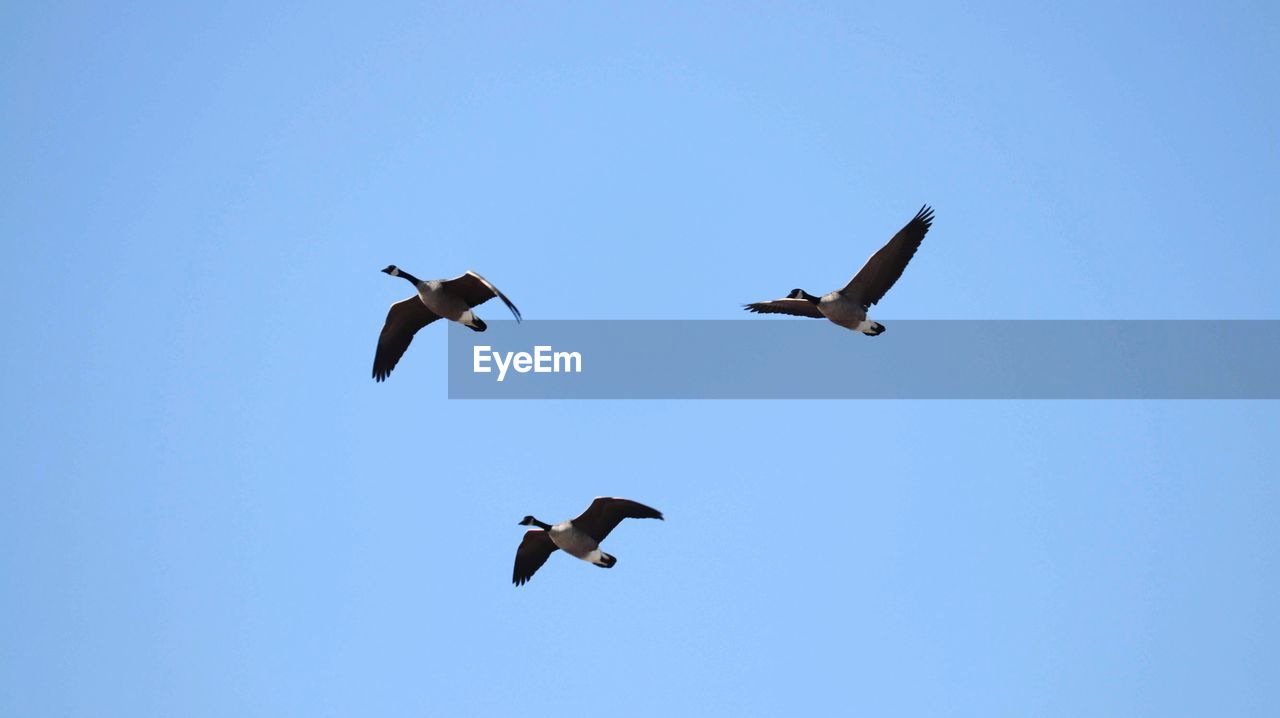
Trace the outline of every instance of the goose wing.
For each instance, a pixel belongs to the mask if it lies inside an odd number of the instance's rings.
[[[862,305],[864,309],[876,304],[901,276],[905,268],[914,255],[933,222],[933,210],[926,204],[916,215],[879,250],[871,256],[864,266],[841,292],[848,298]]]
[[[373,366],[372,377],[379,382],[384,381],[389,375],[409,346],[414,335],[419,330],[440,317],[429,310],[416,295],[391,305],[379,338]]]
[[[602,542],[624,518],[653,518],[664,520],[661,512],[640,503],[626,499],[607,497],[597,497],[581,515],[571,521],[576,528],[584,531],[598,542]]]
[[[545,530],[535,529],[526,532],[518,549],[515,560],[513,574],[513,582],[517,587],[528,582],[534,574],[557,548]]]
[[[744,309],[750,312],[762,314],[781,314],[817,318],[824,318],[817,306],[804,299],[783,298],[765,302],[760,302],[744,305]]]
[[[471,307],[480,305],[494,297],[501,299],[519,322],[522,318],[520,311],[506,296],[491,283],[473,271],[468,271],[464,275],[442,282],[445,291],[461,298]]]

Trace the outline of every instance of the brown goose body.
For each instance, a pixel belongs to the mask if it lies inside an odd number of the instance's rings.
[[[376,381],[381,382],[387,378],[407,349],[417,331],[440,318],[460,323],[477,332],[485,331],[486,325],[472,309],[495,297],[501,299],[519,322],[522,318],[519,310],[497,287],[472,270],[450,280],[421,280],[391,264],[382,272],[405,279],[415,286],[416,294],[391,306],[379,338],[372,374]]]
[[[868,309],[878,303],[901,276],[929,230],[933,220],[933,210],[926,205],[879,250],[871,256],[861,269],[844,288],[819,296],[812,295],[801,289],[795,289],[784,298],[744,305],[747,311],[764,314],[782,314],[814,318],[825,318],[840,326],[875,337],[884,331],[884,326],[870,319]]]
[[[513,572],[513,583],[518,586],[528,582],[536,572],[557,549],[602,568],[611,568],[616,562],[616,558],[602,551],[599,545],[624,518],[651,518],[663,520],[662,512],[632,500],[609,497],[597,497],[587,509],[577,518],[551,525],[539,521],[532,516],[526,516],[519,524],[537,527],[526,532],[517,551]]]

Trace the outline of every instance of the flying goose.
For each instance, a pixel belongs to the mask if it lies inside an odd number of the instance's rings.
[[[554,551],[561,549],[573,556],[603,568],[611,568],[616,562],[616,558],[600,550],[599,545],[624,518],[650,518],[663,519],[661,512],[637,502],[621,498],[597,497],[581,515],[574,519],[549,526],[531,516],[525,516],[518,524],[539,527],[526,532],[516,554],[512,582],[518,586],[528,582]]]
[[[484,332],[487,326],[471,309],[496,296],[503,301],[519,322],[522,316],[516,306],[488,280],[471,271],[453,279],[423,281],[391,264],[381,271],[395,277],[403,278],[415,286],[417,294],[391,306],[379,338],[372,373],[374,379],[380,383],[387,378],[407,349],[417,331],[441,317],[460,323],[477,332]]]
[[[748,304],[743,307],[752,313],[783,314],[816,318],[826,318],[840,326],[872,336],[881,334],[885,327],[867,316],[868,307],[877,304],[900,277],[930,228],[933,218],[933,210],[925,204],[916,216],[891,238],[888,243],[870,257],[864,266],[844,288],[819,297],[812,295],[801,289],[794,289],[784,298],[771,301]]]

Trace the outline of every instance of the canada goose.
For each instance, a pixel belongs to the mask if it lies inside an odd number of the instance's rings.
[[[458,322],[477,332],[484,332],[487,326],[471,309],[496,296],[501,299],[519,322],[522,316],[516,306],[491,283],[473,271],[452,279],[422,281],[392,264],[381,271],[395,277],[403,278],[415,286],[417,295],[391,305],[379,338],[372,374],[377,382],[384,381],[406,351],[417,331],[441,317]]]
[[[784,299],[748,304],[743,307],[750,312],[768,314],[784,314],[816,318],[826,318],[840,326],[872,336],[883,334],[884,326],[868,318],[867,310],[881,299],[900,277],[930,228],[934,211],[927,204],[878,251],[872,255],[859,272],[844,288],[819,297],[812,295],[801,289],[794,289]]]
[[[517,551],[513,574],[513,583],[518,586],[525,584],[556,549],[561,549],[573,556],[603,568],[611,568],[616,562],[616,558],[600,550],[599,545],[624,518],[653,518],[664,520],[661,512],[637,502],[621,498],[597,497],[581,515],[574,519],[551,525],[539,521],[532,516],[525,516],[518,524],[539,527],[527,531]]]

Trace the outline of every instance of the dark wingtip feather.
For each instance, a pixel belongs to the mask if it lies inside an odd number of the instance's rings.
[[[661,520],[665,520],[665,519],[661,511],[641,504],[642,509],[646,509],[649,513],[638,516],[638,518],[651,518]]]
[[[503,295],[499,295],[500,298],[509,309],[518,323],[522,323],[522,315],[519,309]]]

